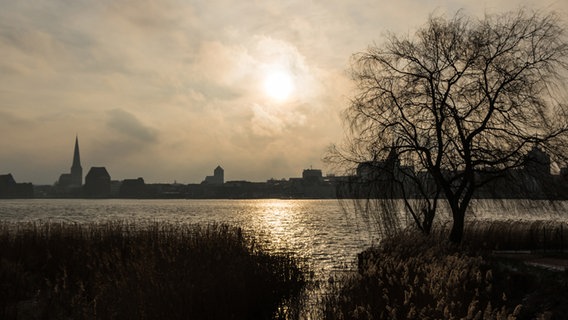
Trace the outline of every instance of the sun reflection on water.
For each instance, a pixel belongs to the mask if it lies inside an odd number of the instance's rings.
[[[326,274],[352,267],[355,262],[356,253],[372,243],[371,236],[366,228],[362,227],[362,223],[356,223],[356,218],[343,211],[336,202],[328,200],[254,200],[253,206],[255,211],[253,224],[256,230],[264,230],[268,238],[267,244],[275,251],[285,251],[292,252],[299,257],[307,259],[318,274]]]
[[[299,215],[305,212],[301,207],[301,203],[297,201],[270,199],[272,200],[261,200],[256,202],[257,218],[257,223],[255,223],[258,227],[268,233],[269,239],[274,250],[300,250],[301,254],[306,254],[307,246],[305,246],[305,232]]]

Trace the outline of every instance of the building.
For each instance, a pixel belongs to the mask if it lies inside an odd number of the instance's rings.
[[[322,183],[323,181],[323,175],[321,170],[319,169],[313,169],[309,168],[311,169],[304,169],[302,174],[302,178],[305,183],[318,184]]]
[[[60,175],[57,185],[61,188],[67,189],[68,188],[77,188],[82,186],[82,173],[83,173],[81,164],[80,159],[80,154],[79,150],[78,137],[76,136],[75,146],[74,149],[73,160],[70,173],[65,173]]]
[[[334,185],[328,181],[324,180],[322,172],[320,169],[304,169],[302,173],[302,178],[290,178],[288,183],[284,184],[281,188],[283,196],[291,198],[334,198],[336,194]]]
[[[224,183],[224,171],[222,167],[218,166],[214,169],[214,175],[212,176],[206,176],[204,182],[203,180],[202,184],[219,185],[223,185]]]
[[[147,187],[143,178],[140,177],[136,179],[126,179],[121,182],[119,189],[119,197],[124,198],[145,198],[148,196],[148,192]]]
[[[84,193],[85,196],[91,198],[103,198],[110,197],[111,193],[111,178],[108,172],[105,167],[91,167],[88,173],[85,178]]]
[[[33,187],[31,183],[17,183],[10,172],[9,174],[4,174],[0,175],[0,198],[32,198],[34,194],[33,191]]]
[[[550,170],[551,166],[551,161],[550,156],[539,148],[535,147],[525,156],[525,164],[524,168],[527,174],[540,179],[545,179],[550,178],[551,172]]]
[[[474,173],[476,182],[480,184],[475,190],[473,197],[478,198],[509,199],[565,199],[568,194],[562,175],[562,168],[559,175],[553,175],[551,171],[551,159],[549,155],[538,147],[533,147],[524,157],[521,167],[513,167],[504,169],[498,168],[476,169]],[[336,183],[339,198],[376,198],[431,197],[439,192],[438,184],[428,171],[416,171],[413,166],[402,165],[393,147],[384,159],[364,162],[360,163],[356,170],[356,174]],[[459,182],[461,171],[443,168],[440,173],[446,177],[456,176],[454,182]],[[439,195],[445,197],[443,192]]]
[[[356,173],[357,177],[364,181],[372,181],[388,179],[388,180],[392,180],[392,178],[401,168],[400,161],[396,150],[394,147],[390,149],[389,153],[384,160],[376,160],[364,162],[360,163],[356,169]]]

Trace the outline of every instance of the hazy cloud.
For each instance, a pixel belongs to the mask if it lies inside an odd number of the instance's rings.
[[[114,109],[109,111],[109,119],[107,123],[108,127],[114,131],[121,134],[130,141],[139,141],[147,143],[151,143],[157,141],[157,134],[154,129],[144,124],[137,118],[133,114],[121,109]]]
[[[451,14],[460,8],[473,15],[516,9],[520,6],[536,7],[568,14],[566,1],[509,0],[496,2],[434,0],[364,1],[323,0],[255,1],[104,0],[100,1],[0,1],[0,133],[4,138],[0,140],[0,173],[11,172],[20,180],[49,184],[69,168],[75,134],[79,134],[84,166],[106,165],[114,180],[142,176],[149,182],[171,181],[198,182],[217,165],[224,166],[227,179],[266,180],[300,175],[302,168],[323,166],[320,160],[327,145],[340,139],[343,131],[339,114],[348,102],[353,86],[347,73],[351,54],[365,49],[370,43],[381,43],[386,31],[412,34],[412,30],[424,23],[432,11]],[[264,81],[271,73],[281,70],[290,74],[294,87],[292,95],[283,101],[275,101],[264,92]]]

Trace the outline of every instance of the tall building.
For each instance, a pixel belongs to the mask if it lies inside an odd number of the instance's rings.
[[[205,180],[201,182],[203,183],[201,184],[223,185],[224,183],[224,171],[222,167],[221,166],[217,166],[214,170],[214,175],[212,176],[206,176]]]
[[[78,187],[82,186],[82,180],[83,182],[82,173],[82,167],[80,161],[80,154],[79,150],[78,137],[76,136],[75,146],[74,149],[73,160],[70,173],[66,174],[61,174],[58,181],[58,186],[66,188],[67,187]]]

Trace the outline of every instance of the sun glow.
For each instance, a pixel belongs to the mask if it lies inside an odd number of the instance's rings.
[[[294,85],[293,80],[291,74],[285,71],[273,71],[266,75],[264,82],[264,90],[267,96],[277,101],[284,101],[290,97],[294,90]]]

